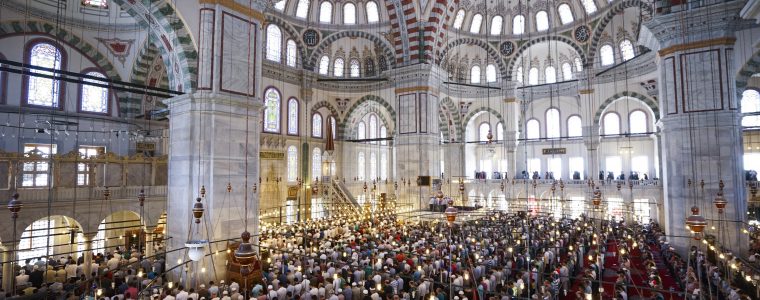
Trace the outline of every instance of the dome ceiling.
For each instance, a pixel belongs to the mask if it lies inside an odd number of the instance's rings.
[[[140,29],[140,27],[135,19],[126,11],[122,10],[120,6],[109,0],[92,1],[93,5],[84,4],[85,1],[50,1],[33,1],[7,0],[2,6],[16,11],[20,13],[28,13],[35,17],[48,20],[52,22],[60,21],[61,25],[66,27],[73,26],[99,31],[130,31]],[[60,4],[61,13],[57,12]]]

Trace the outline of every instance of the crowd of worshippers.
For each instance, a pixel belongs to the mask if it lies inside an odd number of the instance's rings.
[[[70,256],[50,257],[38,257],[25,260],[23,265],[16,265],[15,288],[13,292],[3,286],[2,296],[6,298],[23,299],[65,299],[69,300],[82,299],[88,296],[95,300],[93,284],[101,287],[106,292],[102,295],[122,295],[118,299],[136,299],[138,283],[146,284],[154,279],[159,279],[164,270],[165,262],[162,256],[148,257],[144,256],[142,251],[135,249],[123,250],[117,247],[112,251],[106,251],[92,255],[92,260],[88,267],[82,254],[76,259]],[[148,270],[141,274],[137,273],[144,270]]]
[[[682,289],[693,293],[687,263],[666,244],[662,230],[655,224],[627,224],[623,221],[604,221],[588,219],[583,215],[578,219],[558,218],[547,215],[521,212],[514,214],[490,212],[484,215],[451,226],[445,222],[401,222],[392,217],[358,221],[346,219],[316,220],[264,229],[260,236],[262,281],[246,286],[233,282],[215,281],[191,286],[173,285],[160,276],[163,269],[163,261],[137,261],[127,254],[116,252],[101,259],[92,274],[100,277],[84,285],[75,284],[87,280],[87,276],[75,277],[57,293],[53,293],[57,299],[91,299],[246,300],[420,300],[601,299],[627,299],[632,289],[646,289],[651,299],[666,299],[666,295],[682,299],[685,295],[663,290],[661,272],[670,272]],[[644,261],[648,278],[646,286],[635,286],[632,281],[630,255],[636,255]],[[605,274],[605,260],[614,259],[619,275],[613,291],[604,292],[599,289]],[[654,250],[668,263],[668,270],[660,270],[654,260]],[[618,241],[619,248],[626,249],[626,253],[606,249],[609,241]],[[135,272],[151,271],[146,277],[135,277]],[[751,299],[736,292],[736,299]],[[102,295],[94,294],[97,289],[102,289]],[[724,289],[725,295],[732,295],[729,290]],[[69,260],[62,265],[74,265]]]

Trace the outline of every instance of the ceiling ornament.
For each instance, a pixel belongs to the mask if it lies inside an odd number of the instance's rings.
[[[591,34],[591,30],[588,26],[584,25],[583,25],[576,27],[576,28],[573,33],[573,36],[576,41],[580,43],[585,43],[589,41]]]
[[[109,52],[121,62],[122,66],[124,66],[127,57],[131,51],[132,46],[135,40],[133,39],[127,40],[123,40],[116,38],[111,39],[95,38],[100,42],[105,45]]]

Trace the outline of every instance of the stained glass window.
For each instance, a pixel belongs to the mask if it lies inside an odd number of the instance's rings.
[[[322,174],[321,170],[322,160],[322,156],[321,151],[318,147],[313,149],[312,160],[312,178],[317,178],[321,177]]]
[[[571,9],[569,5],[565,3],[564,3],[558,6],[558,12],[560,19],[560,20],[563,25],[566,24],[573,22],[574,20]]]
[[[264,98],[265,102],[264,121],[264,132],[269,132],[276,133],[280,132],[280,107],[281,97],[279,91],[273,88],[270,88],[266,90]]]
[[[526,127],[526,138],[529,139],[539,139],[540,137],[540,124],[538,120],[532,119],[527,122]]]
[[[381,153],[380,164],[380,179],[385,181],[388,177],[388,160],[386,151]]]
[[[636,111],[631,112],[629,116],[629,129],[630,133],[647,133],[647,119],[646,115],[643,111],[639,110],[634,110]]]
[[[320,60],[319,67],[319,74],[323,75],[327,75],[329,70],[329,57],[326,56],[322,56]]]
[[[323,124],[322,117],[319,113],[315,113],[312,117],[312,136],[320,138],[324,136],[322,134],[323,130]]]
[[[491,35],[497,35],[501,34],[503,23],[503,17],[502,17],[498,15],[492,18],[490,32]]]
[[[346,3],[343,8],[343,23],[346,24],[355,24],[356,22],[356,8],[354,4],[352,3]]]
[[[504,139],[504,127],[503,123],[499,122],[496,127],[496,139],[499,141],[503,141]]]
[[[545,70],[545,82],[548,83],[555,83],[556,81],[556,69],[552,66],[547,66]]]
[[[481,71],[480,67],[476,65],[471,68],[471,71],[470,76],[471,74],[470,82],[475,84],[480,83]]]
[[[547,138],[556,138],[560,137],[560,115],[558,109],[552,108],[546,111],[546,134]]]
[[[387,138],[387,129],[383,124],[380,129],[380,138]],[[387,141],[386,140],[382,140],[384,141],[381,141],[381,145],[387,145]]]
[[[570,116],[572,117],[568,118],[567,125],[568,129],[568,136],[571,137],[578,137],[582,136],[582,122],[580,117],[578,116]]]
[[[304,19],[307,18],[310,2],[309,0],[298,0],[298,1],[295,13],[296,17]]]
[[[524,79],[523,69],[521,65],[520,67],[518,67],[514,75],[515,78],[514,79],[519,82],[522,83]]]
[[[454,20],[453,27],[456,29],[461,29],[461,27],[462,27],[465,15],[465,11],[462,9],[460,9],[457,13]]]
[[[298,102],[295,98],[291,98],[288,102],[288,134],[293,135],[298,135],[298,114],[299,106]]]
[[[366,9],[367,19],[368,23],[375,23],[379,22],[379,13],[377,4],[373,1],[368,1],[366,4]]]
[[[385,56],[382,56],[382,55],[378,57],[378,66],[380,71],[384,71],[388,70],[387,60],[386,60]]]
[[[104,87],[89,85],[86,83],[92,83],[104,85],[108,83],[95,79],[83,78],[84,83],[81,86],[81,104],[80,110],[85,112],[108,113],[109,89]],[[99,72],[89,72],[84,75],[86,75],[101,78],[106,78],[106,76]]]
[[[540,11],[536,13],[536,27],[537,31],[543,31],[548,30],[549,26],[548,15],[546,11]]]
[[[372,114],[371,114],[369,118],[369,139],[375,139],[377,138],[378,122],[376,115]],[[374,144],[377,142],[371,142]]]
[[[534,85],[538,84],[539,77],[538,70],[538,69],[534,67],[529,70],[529,75],[528,82],[530,85]]]
[[[296,147],[291,145],[287,149],[287,178],[288,182],[295,182],[297,178],[298,158],[297,151]]]
[[[576,71],[582,71],[583,69],[583,64],[581,59],[579,58],[581,57],[575,57],[574,60],[575,65],[576,69]]]
[[[358,60],[356,59],[352,59],[350,62],[350,77],[359,77],[360,75],[360,64]]]
[[[358,153],[357,164],[357,176],[359,180],[364,180],[365,178],[365,159],[364,152],[360,152]]]
[[[365,68],[365,75],[368,76],[375,76],[375,65],[374,61],[371,57],[367,57],[366,59],[365,57],[365,64],[364,62]]]
[[[595,3],[594,0],[581,0],[581,2],[587,14],[591,14],[597,11],[597,7]]]
[[[332,21],[332,3],[328,1],[323,1],[320,6],[320,12],[319,21],[322,23],[331,23]]]
[[[336,137],[336,119],[332,116],[329,117],[331,129],[331,134],[333,139],[337,138]]]
[[[601,64],[602,66],[606,66],[611,65],[615,63],[614,54],[614,50],[612,46],[610,45],[605,45],[600,48]]]
[[[486,81],[489,83],[496,82],[497,78],[496,74],[496,70],[495,65],[491,64],[488,64],[486,68]]]
[[[515,35],[519,35],[524,33],[525,29],[525,17],[521,15],[518,15],[513,18],[513,34]]]
[[[475,15],[474,15],[472,20],[471,23],[470,32],[473,33],[480,33],[483,16],[481,14],[477,14]]]
[[[273,61],[280,62],[281,60],[281,50],[282,34],[280,28],[275,25],[271,24],[267,26],[266,52],[266,58]]]
[[[377,159],[376,154],[375,152],[371,152],[370,155],[370,170],[369,174],[370,178],[369,179],[373,180],[377,178],[378,177],[377,170]]]
[[[615,135],[620,134],[620,118],[618,114],[614,113],[606,113],[603,119],[604,133],[606,135]]]
[[[343,77],[344,73],[344,60],[341,58],[336,58],[333,64],[333,66],[334,76],[339,77]]]
[[[296,43],[292,40],[289,39],[286,44],[286,61],[287,65],[291,67],[295,67],[296,66],[297,56],[297,52]]]
[[[28,85],[28,93],[27,104],[34,105],[52,107],[59,107],[60,88],[61,81],[47,78],[33,76],[29,76]],[[36,45],[31,49],[30,58],[30,64],[34,66],[49,68],[57,70],[61,70],[62,64],[62,54],[58,48],[48,43],[41,43]],[[56,74],[52,72],[36,70],[30,70],[34,73],[51,76]]]
[[[106,0],[82,0],[81,2],[83,6],[86,6],[100,8],[108,8],[108,1]]]
[[[566,62],[562,64],[563,81],[564,80],[571,80],[573,77],[572,66],[570,65],[571,64]]]
[[[363,122],[359,122],[357,126],[357,138],[358,140],[362,140],[366,138],[366,126],[364,122],[362,121]]]
[[[621,41],[620,46],[620,50],[622,55],[622,59],[625,61],[632,59],[635,55],[634,48],[630,40],[624,39],[626,40]]]

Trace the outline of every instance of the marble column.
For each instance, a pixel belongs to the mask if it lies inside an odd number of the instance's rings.
[[[15,277],[14,266],[15,253],[14,249],[15,249],[11,243],[3,243],[2,248],[2,287],[6,294],[7,293],[11,292],[13,289]]]
[[[266,1],[255,0],[242,7],[233,2],[214,2],[201,4],[199,15],[198,58],[198,78],[196,91],[166,100],[170,113],[169,169],[166,250],[184,248],[186,241],[204,239],[212,242],[206,249],[206,255],[218,250],[221,254],[208,256],[203,261],[213,278],[224,279],[227,239],[238,239],[245,229],[251,233],[254,246],[258,245],[259,198],[253,187],[259,185],[259,144],[261,128],[262,100],[261,68],[264,15]],[[169,253],[166,259],[166,268],[170,269],[188,260],[186,249]],[[201,193],[202,186],[206,190],[201,202],[205,209],[201,224],[196,224],[192,215],[192,207]],[[169,273],[170,280],[178,279],[183,268],[179,267]],[[228,183],[232,190],[227,190]]]
[[[746,220],[746,195],[743,178],[740,117],[735,92],[734,52],[735,32],[750,26],[752,22],[740,19],[738,15],[744,1],[735,1],[722,4],[719,10],[709,7],[698,8],[676,13],[655,15],[646,25],[660,43],[659,56],[660,107],[661,123],[664,199],[664,227],[671,245],[683,253],[692,245],[697,245],[685,223],[692,206],[697,206],[709,223],[704,233],[717,236],[721,243],[736,253],[744,254],[748,246],[748,238],[742,231],[742,225]],[[718,192],[718,180],[724,181],[726,187],[724,191],[728,204],[725,213],[719,215],[712,202]],[[704,194],[698,185],[704,179]],[[711,231],[711,226],[724,229]]]
[[[92,241],[95,235],[93,234],[88,234],[84,236],[84,247],[83,256],[84,256],[83,263],[83,272],[88,279],[92,277],[91,275],[92,271]]]

